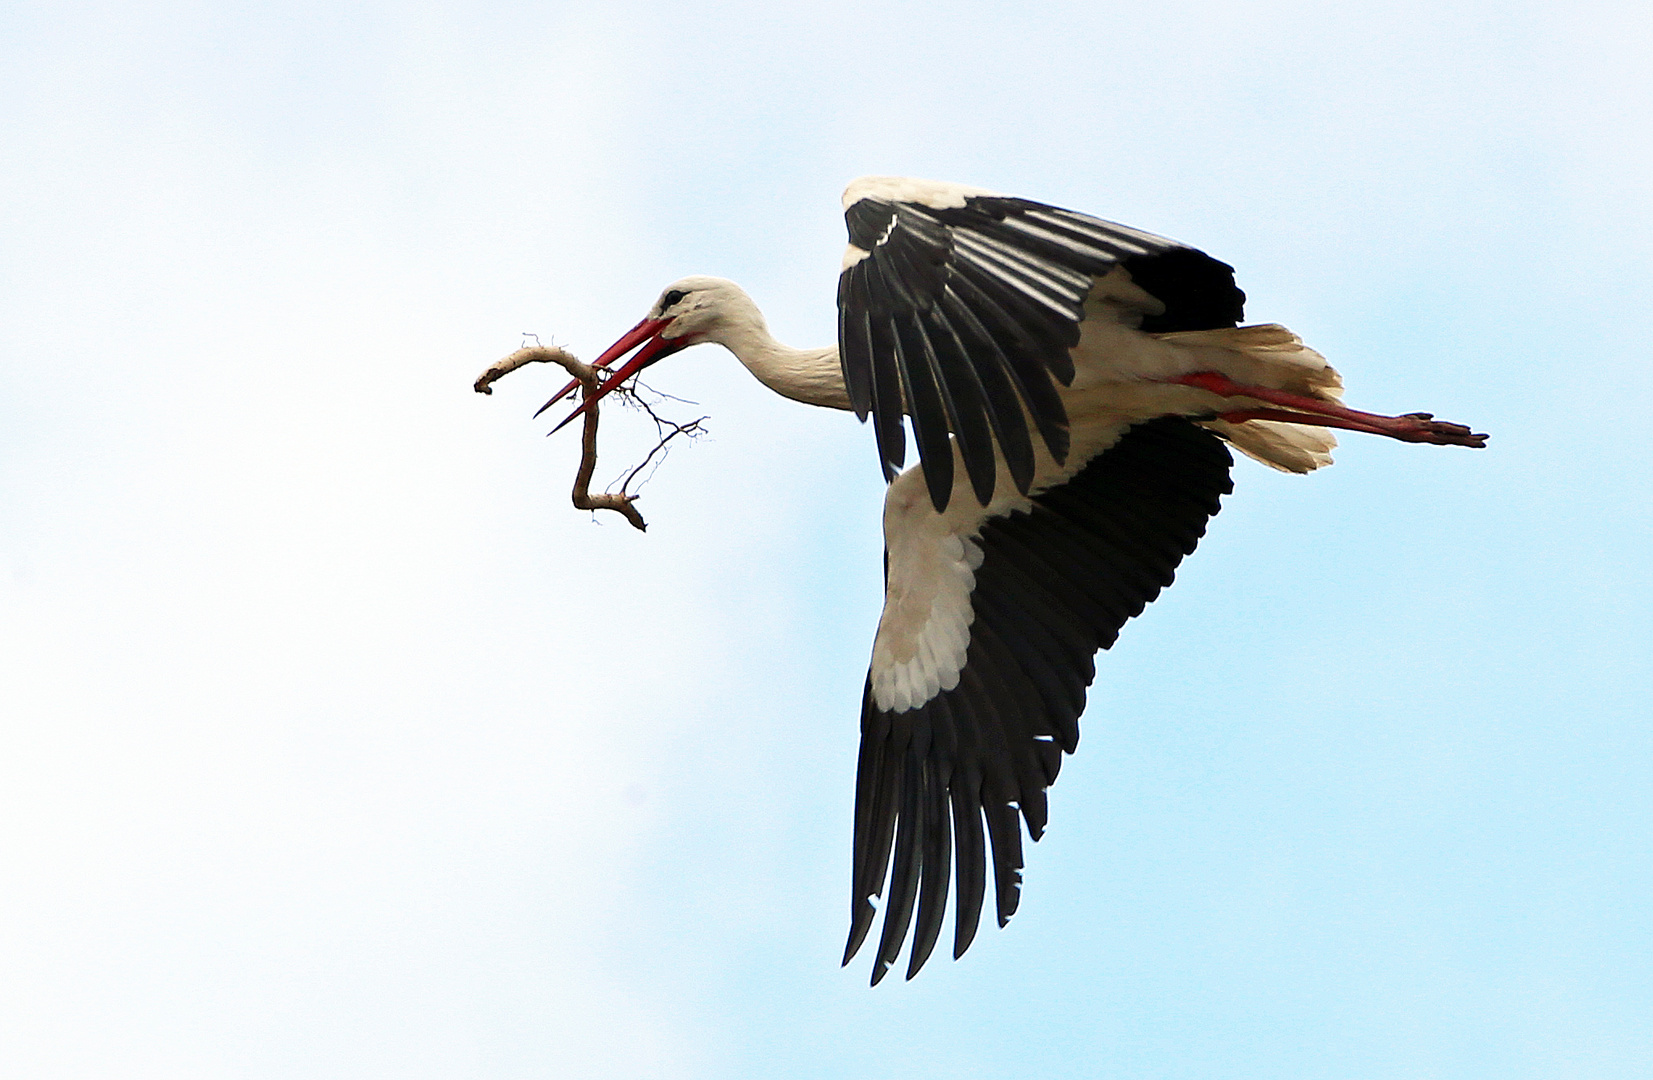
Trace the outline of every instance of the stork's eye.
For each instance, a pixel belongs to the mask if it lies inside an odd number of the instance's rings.
[[[661,310],[664,311],[671,308],[679,302],[685,297],[686,293],[680,290],[671,290],[664,295],[661,302]]]

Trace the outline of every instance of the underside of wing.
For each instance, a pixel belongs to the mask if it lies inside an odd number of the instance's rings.
[[[974,493],[983,507],[992,499],[998,450],[1017,489],[1026,494],[1035,471],[1034,435],[1060,463],[1068,451],[1067,417],[1057,388],[1074,377],[1070,350],[1077,342],[1093,280],[1123,265],[1166,308],[1146,330],[1203,329],[1236,325],[1244,302],[1228,266],[1171,240],[1063,209],[1021,199],[984,195],[897,199],[871,187],[845,209],[851,248],[838,286],[840,355],[849,399],[861,418],[872,417],[885,479],[893,478],[905,462],[904,414],[909,415],[931,498],[938,513],[945,510],[954,484],[950,437],[956,441]]]
[[[1166,587],[1230,489],[1228,452],[1218,437],[1181,418],[1163,418],[1136,425],[1067,482],[1033,495],[1025,508],[989,519],[970,540],[981,552],[968,598],[973,609],[962,669],[918,702],[875,691],[877,656],[864,699],[856,797],[852,921],[844,962],[858,952],[876,917],[874,898],[888,893],[872,980],[876,985],[894,962],[917,916],[907,976],[915,974],[930,955],[941,931],[950,880],[955,881],[954,957],[966,951],[978,926],[991,858],[998,920],[1003,925],[1018,906],[1022,862],[1020,817],[1035,841],[1046,826],[1046,789],[1057,777],[1063,752],[1073,752],[1097,649],[1111,646],[1123,624]]]

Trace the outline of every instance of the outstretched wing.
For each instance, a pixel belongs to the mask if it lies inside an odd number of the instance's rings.
[[[933,506],[944,512],[953,486],[952,435],[979,503],[986,507],[995,488],[995,443],[1019,492],[1026,493],[1036,468],[1028,417],[1056,462],[1065,461],[1068,447],[1067,418],[1055,384],[1072,382],[1070,350],[1078,341],[1092,280],[1121,266],[1164,307],[1142,325],[1149,331],[1205,329],[1237,325],[1244,301],[1229,266],[1174,241],[1069,210],[951,185],[868,177],[851,185],[844,196],[850,243],[838,290],[840,355],[850,402],[862,420],[872,415],[885,480],[893,479],[906,460],[902,416],[909,413]]]
[[[901,950],[916,909],[917,923],[907,977],[921,968],[939,938],[951,874],[956,878],[955,959],[973,940],[984,898],[988,845],[992,852],[998,920],[1003,925],[1018,906],[1022,860],[1019,815],[1036,841],[1046,825],[1046,789],[1056,778],[1063,752],[1074,752],[1096,649],[1110,647],[1122,626],[1170,583],[1181,558],[1192,552],[1230,484],[1231,456],[1217,436],[1179,417],[1138,423],[1065,482],[1035,494],[1007,513],[931,516],[927,506],[886,515],[887,572],[885,613],[864,698],[856,796],[852,922],[844,963],[859,950],[877,914],[871,899],[890,885],[872,981],[878,983]],[[885,639],[905,635],[895,650]]]

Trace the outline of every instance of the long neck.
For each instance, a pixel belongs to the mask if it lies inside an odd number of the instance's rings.
[[[846,392],[836,346],[801,351],[776,342],[761,319],[743,321],[720,336],[723,344],[766,386],[785,397],[812,405],[845,410],[852,409]]]

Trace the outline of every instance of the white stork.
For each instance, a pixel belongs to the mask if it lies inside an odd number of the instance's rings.
[[[690,276],[667,287],[642,321],[597,359],[601,368],[638,349],[574,415],[650,363],[693,344],[723,344],[766,386],[795,401],[871,416],[887,488],[884,513],[886,595],[864,691],[855,812],[852,913],[845,964],[864,942],[889,877],[873,984],[893,965],[917,913],[907,978],[921,969],[939,938],[951,877],[956,878],[954,957],[969,948],[982,910],[990,845],[1000,926],[1017,910],[1022,866],[1020,818],[1035,841],[1047,822],[1046,789],[1075,745],[1096,654],[1168,584],[1231,488],[1229,445],[1278,470],[1304,473],[1330,463],[1334,427],[1429,443],[1482,447],[1487,437],[1421,413],[1391,418],[1342,407],[1340,379],[1324,358],[1280,325],[1239,326],[1244,299],[1230,266],[1175,241],[1056,207],[954,184],[872,176],[852,182],[843,198],[850,242],[838,283],[839,346],[799,351],[776,342],[748,294],[726,279]],[[904,417],[910,420],[920,462],[904,472]]]

